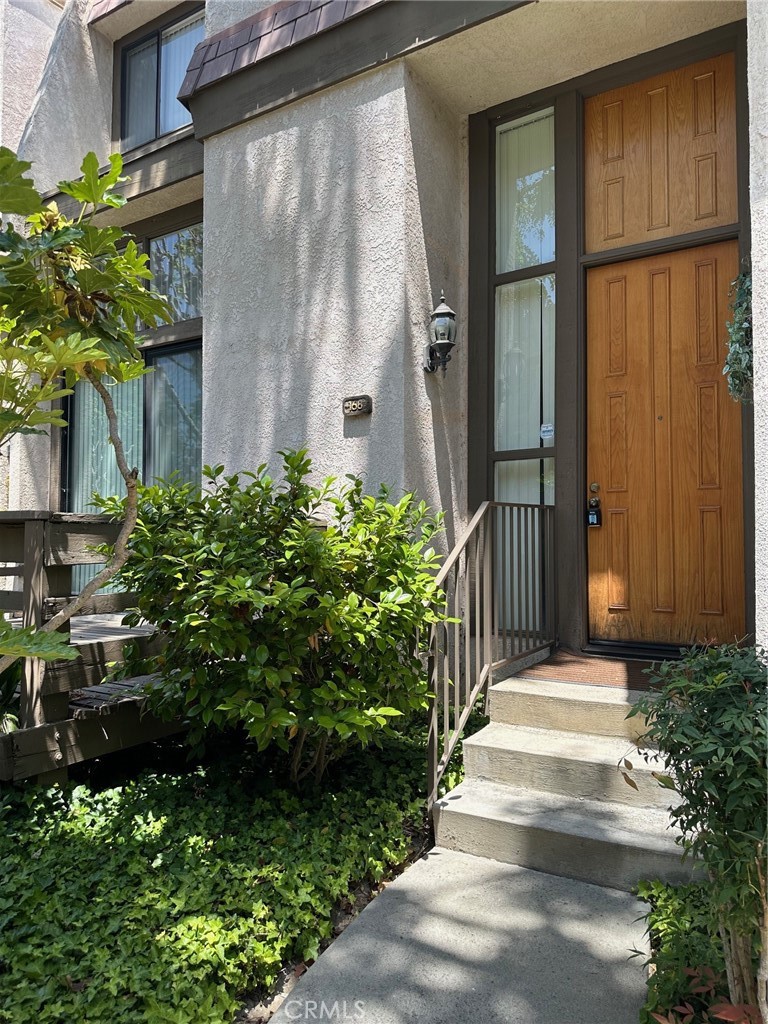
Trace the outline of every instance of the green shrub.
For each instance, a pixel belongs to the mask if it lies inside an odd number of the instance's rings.
[[[638,744],[651,750],[656,744],[665,758],[667,775],[658,775],[660,782],[680,794],[680,803],[671,809],[672,820],[681,828],[680,842],[686,853],[701,858],[711,880],[706,890],[712,912],[717,920],[732,1003],[757,1005],[760,994],[764,1016],[768,921],[765,867],[768,814],[766,806],[766,747],[768,739],[768,683],[764,655],[754,649],[725,645],[717,648],[693,648],[679,661],[662,663],[651,679],[660,692],[648,695],[636,704],[631,714],[644,713],[648,719],[648,730]],[[756,973],[754,952],[762,948],[762,962]]]
[[[733,299],[731,304],[732,318],[726,325],[728,334],[728,350],[723,371],[728,378],[728,387],[732,398],[744,404],[752,402],[753,376],[752,287],[750,270],[744,269],[731,284],[731,295]]]
[[[690,984],[692,970],[709,968],[717,978],[724,969],[721,945],[705,884],[671,886],[658,881],[640,882],[637,891],[638,897],[651,905],[646,918],[651,948],[647,1001],[640,1014],[640,1024],[655,1024],[654,1012],[667,1012],[691,997]],[[717,992],[718,997],[727,995],[727,984]],[[704,1009],[705,1003],[696,999],[697,1009]]]
[[[310,774],[319,782],[328,764],[352,744],[366,745],[392,730],[391,720],[427,705],[427,682],[416,640],[426,644],[438,597],[434,576],[439,558],[429,544],[441,523],[409,494],[396,503],[363,494],[359,479],[337,489],[332,478],[319,487],[307,483],[311,462],[304,451],[283,453],[285,481],[278,486],[261,467],[257,473],[222,477],[222,467],[206,470],[207,488],[201,495],[188,486],[167,485],[142,490],[138,524],[131,541],[133,556],[122,573],[122,584],[138,593],[138,614],[158,626],[168,637],[164,654],[147,667],[160,672],[164,683],[157,706],[175,713],[181,709],[190,722],[190,741],[199,743],[206,729],[239,725],[264,749],[273,743],[290,753],[292,777],[296,782]],[[115,502],[101,503],[107,511],[120,511]],[[325,528],[317,523],[321,512],[328,516]]]
[[[70,789],[8,791],[0,797],[0,1024],[230,1024],[245,996],[271,984],[284,963],[316,957],[321,943],[333,934],[332,910],[361,880],[378,881],[406,860],[423,834],[424,731],[414,738],[387,738],[381,751],[358,751],[345,761],[344,772],[332,770],[323,793],[299,794],[270,783],[268,754],[253,763],[217,752],[216,762],[183,772],[151,775],[99,792],[91,785]]]

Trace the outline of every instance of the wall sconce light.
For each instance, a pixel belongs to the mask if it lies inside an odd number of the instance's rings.
[[[451,357],[451,351],[455,344],[456,326],[456,314],[445,302],[444,292],[441,292],[441,302],[432,312],[430,316],[430,341],[425,345],[423,365],[425,372],[432,373],[441,368],[444,374]]]

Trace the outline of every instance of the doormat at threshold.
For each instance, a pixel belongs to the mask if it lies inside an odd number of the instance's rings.
[[[557,652],[546,660],[528,668],[519,673],[519,678],[545,680],[608,686],[625,687],[636,690],[644,690],[649,688],[649,676],[643,672],[652,665],[649,661],[631,661]]]

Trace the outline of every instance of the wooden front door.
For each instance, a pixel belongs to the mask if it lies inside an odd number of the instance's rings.
[[[677,644],[708,640],[727,641],[745,634],[741,408],[729,397],[723,371],[729,286],[739,270],[737,242],[728,241],[591,269],[587,281],[588,343],[588,496],[601,499],[602,525],[588,528],[589,616],[591,639]]]

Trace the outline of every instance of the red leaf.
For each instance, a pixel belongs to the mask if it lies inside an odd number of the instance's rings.
[[[655,1012],[652,1012],[651,1015],[659,1024],[674,1024],[670,1017],[666,1015],[663,1016]]]
[[[745,1017],[744,1007],[723,1004],[723,1005],[711,1008],[711,1012],[718,1018],[722,1020],[734,1022],[734,1024],[740,1024],[744,1021]]]

